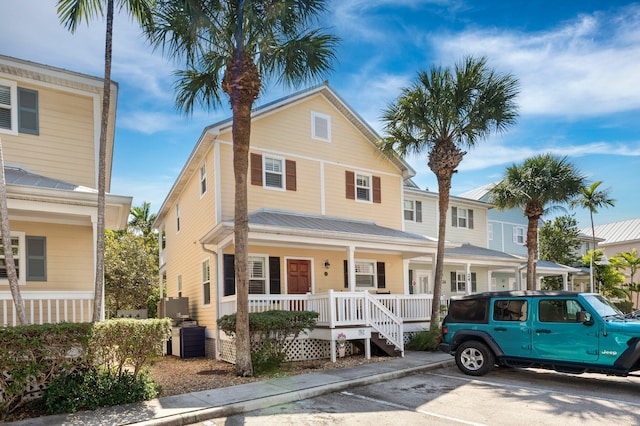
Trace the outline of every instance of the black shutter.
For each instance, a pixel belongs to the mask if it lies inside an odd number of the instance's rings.
[[[472,291],[474,294],[477,290],[476,275],[476,274],[477,273],[472,272],[471,275]]]
[[[456,227],[458,226],[457,221],[457,209],[456,207],[452,207],[451,209],[452,217],[452,227]]]
[[[26,248],[26,281],[47,281],[46,258],[46,237],[38,237],[28,236],[25,238]]]
[[[383,262],[378,262],[376,263],[377,271],[377,287],[382,289],[386,288],[385,267],[385,263]]]
[[[413,277],[413,270],[409,269],[409,294],[414,294]]]
[[[270,275],[269,280],[270,290],[270,294],[281,294],[281,289],[280,284],[281,284],[280,261],[280,257],[269,257],[269,271]]]
[[[456,291],[457,293],[457,280],[456,273],[457,272],[453,271],[450,273],[451,283],[451,292],[455,293]]]
[[[344,260],[343,262],[344,268],[344,288],[348,288],[349,286],[348,282],[349,276],[348,260]]]
[[[474,210],[470,209],[468,211],[468,227],[469,229],[473,229],[474,228],[473,219],[473,211]]]
[[[224,291],[223,295],[226,296],[235,295],[235,266],[234,262],[235,256],[231,254],[223,254],[223,263],[224,285]]]
[[[422,205],[421,201],[415,201],[415,218],[416,222],[422,222]]]

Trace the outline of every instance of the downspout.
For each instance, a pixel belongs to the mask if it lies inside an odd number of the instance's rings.
[[[215,280],[216,285],[215,285],[216,323],[216,329],[215,333],[216,339],[216,346],[214,356],[218,358],[215,353],[219,352],[217,346],[221,343],[220,336],[220,331],[217,325],[217,321],[219,316],[220,308],[220,301],[218,289],[218,264],[219,266],[218,258],[218,254],[216,251],[206,248],[205,243],[200,242],[203,251],[213,255],[215,260],[214,259],[215,275],[216,279]]]

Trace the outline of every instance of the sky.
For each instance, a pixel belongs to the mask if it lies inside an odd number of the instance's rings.
[[[520,83],[518,122],[502,134],[493,134],[468,150],[452,182],[452,196],[500,180],[507,167],[544,152],[567,157],[590,182],[602,181],[601,189],[609,189],[616,206],[600,209],[593,219],[596,225],[640,217],[640,179],[640,3],[610,0],[327,0],[327,11],[322,17],[320,25],[341,39],[332,70],[326,77],[334,91],[375,130],[383,137],[382,111],[415,81],[417,73],[436,66],[450,67],[466,56],[485,56],[490,67],[501,73],[513,75]],[[205,127],[232,116],[228,105],[212,111],[198,109],[188,116],[176,109],[174,101],[174,73],[180,66],[149,46],[138,27],[125,15],[117,14],[114,24],[112,79],[119,83],[111,194],[133,196],[133,207],[150,201],[152,211],[157,212]],[[58,22],[55,0],[0,0],[0,54],[101,77],[104,73],[104,19],[95,19],[72,34]],[[427,166],[427,153],[406,158],[417,174],[414,180],[419,186],[437,192],[436,178]],[[265,104],[300,89],[268,84],[255,105]],[[587,210],[566,210],[575,216],[581,228],[591,226]]]

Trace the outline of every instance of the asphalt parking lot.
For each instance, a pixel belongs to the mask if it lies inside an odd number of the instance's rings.
[[[547,370],[498,368],[482,378],[463,375],[455,366],[440,369],[321,396],[226,418],[214,419],[201,425],[346,425],[359,424],[376,425],[421,424],[456,425],[461,424],[492,425],[640,425],[640,377],[617,377],[593,374],[573,375],[559,373]]]

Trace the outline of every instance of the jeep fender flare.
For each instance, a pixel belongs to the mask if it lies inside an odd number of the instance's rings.
[[[615,368],[621,368],[626,370],[630,370],[636,364],[640,358],[640,338],[632,338],[628,343],[628,347],[618,358],[614,363]]]
[[[486,344],[490,348],[497,358],[501,357],[505,354],[489,333],[483,331],[475,330],[463,330],[465,331],[460,331],[455,334],[451,342],[451,346],[450,347],[452,352],[455,352],[459,345],[466,341],[473,340],[480,341]]]

